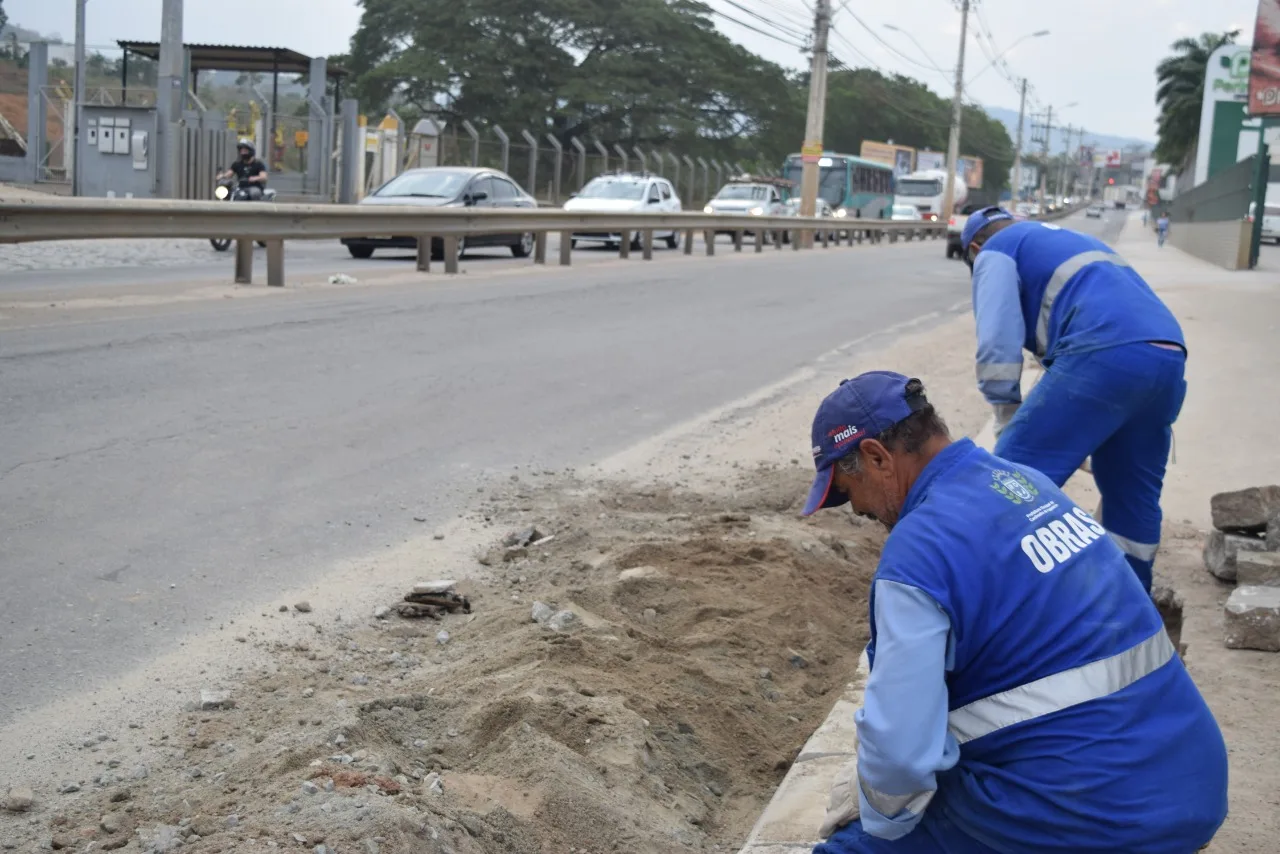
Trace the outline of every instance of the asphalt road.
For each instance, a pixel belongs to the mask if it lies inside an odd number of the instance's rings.
[[[271,299],[175,303],[138,316],[94,319],[82,313],[36,327],[9,327],[0,338],[0,582],[0,726],[18,712],[98,683],[151,658],[236,605],[275,602],[274,596],[320,575],[337,561],[375,553],[470,509],[478,486],[518,465],[557,468],[590,463],[654,433],[783,378],[838,345],[935,312],[964,311],[970,284],[963,264],[945,259],[942,240],[868,248],[773,252],[762,256],[601,265],[520,276],[433,278],[432,284],[290,292]],[[1119,228],[1111,214],[1102,223],[1077,221],[1090,230]]]

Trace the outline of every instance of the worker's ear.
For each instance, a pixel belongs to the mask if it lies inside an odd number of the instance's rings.
[[[893,457],[881,442],[875,439],[866,439],[860,445],[865,469],[872,472],[887,473],[893,470]]]

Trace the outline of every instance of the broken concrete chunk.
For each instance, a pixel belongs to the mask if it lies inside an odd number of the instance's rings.
[[[1244,586],[1233,591],[1225,606],[1225,646],[1231,649],[1249,649],[1274,652],[1280,652],[1280,587]]]
[[[300,613],[309,613],[313,610],[311,604],[307,601],[304,600],[299,602],[294,605],[295,610]]]
[[[545,534],[535,527],[531,526],[522,530],[513,532],[507,535],[503,541],[503,545],[509,548],[517,548],[526,547],[532,543],[543,538]]]
[[[452,592],[457,584],[456,580],[434,580],[436,581],[419,582],[414,585],[413,592],[419,594],[436,594]]]
[[[205,711],[230,709],[234,707],[234,702],[231,697],[230,692],[226,691],[212,690],[206,689],[201,691],[200,709]]]
[[[1280,512],[1280,486],[1272,485],[1216,494],[1211,499],[1211,512],[1214,527],[1225,532],[1244,533],[1262,533],[1266,528],[1269,518]]]
[[[1245,586],[1271,586],[1280,587],[1280,552],[1242,552],[1237,555],[1237,563],[1236,576],[1238,584]]]
[[[571,630],[577,628],[580,624],[580,619],[576,613],[570,610],[561,610],[550,617],[546,623],[547,627],[557,632],[562,632]]]
[[[545,624],[555,613],[554,609],[546,603],[539,601],[534,601],[531,612],[531,619],[536,623],[541,624]]]
[[[1237,557],[1240,552],[1260,552],[1268,549],[1265,540],[1253,536],[1227,533],[1217,530],[1210,532],[1206,542],[1203,555],[1206,569],[1217,578],[1226,581],[1235,581]]]
[[[34,791],[28,787],[15,787],[9,789],[7,794],[2,803],[3,809],[10,812],[25,812],[31,809],[34,804],[35,798]]]

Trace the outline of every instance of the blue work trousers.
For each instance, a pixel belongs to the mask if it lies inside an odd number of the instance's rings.
[[[926,810],[919,824],[904,836],[896,840],[888,840],[872,836],[864,831],[859,820],[838,829],[827,841],[813,848],[813,854],[997,854],[995,850],[964,834],[937,809]]]
[[[1101,522],[1124,553],[1146,590],[1151,589],[1153,564],[1160,538],[1162,515],[1159,502],[1172,440],[1172,428],[1185,398],[1185,352],[1145,343],[1134,343],[1056,358],[1002,433],[995,448],[995,455],[1040,470],[1060,487],[1092,455],[1092,472],[1102,496]]]

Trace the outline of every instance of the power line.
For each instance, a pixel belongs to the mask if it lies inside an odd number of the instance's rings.
[[[757,33],[789,46],[803,51],[805,46],[789,40],[779,35],[775,32],[771,32],[742,21],[732,16],[713,7],[707,8],[715,15],[739,26]]]
[[[878,42],[893,53],[919,67],[934,70],[946,76],[946,72],[930,59],[928,65],[918,61],[897,49],[884,39],[869,26],[853,11],[849,10],[849,15]]]
[[[791,27],[785,26],[775,19],[759,13],[744,5],[736,0],[722,0],[722,1],[766,25],[774,27],[796,38],[803,40],[807,37],[807,31],[798,31]]]

